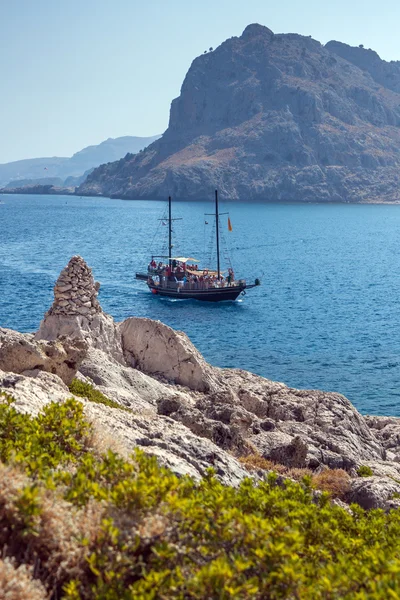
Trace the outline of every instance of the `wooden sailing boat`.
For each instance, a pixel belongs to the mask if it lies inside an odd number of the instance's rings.
[[[180,299],[193,299],[214,302],[229,300],[236,300],[238,296],[248,290],[261,284],[258,278],[253,284],[247,284],[245,279],[235,280],[233,270],[229,269],[227,278],[223,276],[220,266],[220,245],[218,191],[215,190],[215,211],[216,237],[217,269],[213,271],[209,269],[198,269],[197,260],[191,257],[172,257],[172,222],[178,219],[172,219],[172,201],[170,196],[168,200],[168,224],[168,256],[163,255],[159,256],[153,255],[151,262],[148,267],[147,273],[136,273],[136,279],[145,280],[152,293],[156,295]],[[157,264],[156,259],[161,259]]]

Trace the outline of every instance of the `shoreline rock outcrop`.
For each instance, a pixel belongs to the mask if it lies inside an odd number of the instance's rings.
[[[90,383],[126,411],[85,402],[85,411],[103,434],[118,442],[128,454],[136,445],[158,457],[161,462],[180,474],[187,473],[196,478],[203,476],[207,467],[212,465],[223,482],[236,484],[248,473],[238,459],[251,455],[292,468],[305,468],[318,472],[328,469],[344,469],[351,476],[348,497],[368,508],[377,506],[392,508],[400,491],[400,420],[393,417],[363,417],[345,397],[336,393],[313,390],[298,390],[239,369],[221,369],[208,364],[186,336],[157,321],[132,317],[119,324],[103,312],[97,298],[99,286],[95,284],[91,271],[82,258],[73,257],[55,285],[55,300],[34,336],[0,328],[0,390],[15,397],[17,410],[35,413],[48,402],[65,399],[71,396],[67,386],[74,376]],[[360,467],[374,474],[372,478],[356,476]]]
[[[182,385],[194,390],[206,392],[217,390],[218,382],[211,368],[197,349],[183,332],[176,331],[161,322],[145,318],[138,318],[132,317],[127,319],[118,326],[125,357],[126,357],[129,365],[146,373],[160,375],[166,379]]]
[[[112,318],[104,313],[97,299],[100,283],[95,281],[91,270],[81,256],[73,256],[66,267],[62,271],[54,287],[54,302],[45,315],[35,336],[35,340],[55,340],[62,336],[88,341],[89,345],[107,352],[123,364],[125,364],[120,339],[120,335]]]
[[[57,375],[64,383],[70,384],[87,353],[88,345],[84,341],[61,336],[55,341],[45,341],[35,342],[33,334],[24,334],[11,330],[0,328],[0,370],[8,372],[27,374],[28,372],[43,371]]]

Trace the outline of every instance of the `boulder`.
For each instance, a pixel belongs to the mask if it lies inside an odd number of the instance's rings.
[[[360,477],[351,481],[351,490],[347,496],[346,501],[351,503],[353,502],[358,504],[365,509],[371,509],[382,508],[386,509],[393,508],[398,508],[398,497],[400,497],[400,483],[388,477],[377,477]]]
[[[386,450],[387,452],[391,452],[400,457],[400,418],[387,416],[366,416],[365,419],[368,426]]]
[[[204,359],[200,353],[190,341],[186,334],[176,331],[159,321],[155,321],[145,318],[136,318],[132,317],[119,324],[118,330],[121,336],[123,351],[128,364],[146,373],[161,376],[170,381],[186,386],[190,389],[206,392],[217,389],[218,383],[215,371]]]
[[[8,329],[0,328],[0,369],[8,372],[19,373],[40,370],[58,375],[64,383],[68,384],[72,381],[86,354],[88,347],[84,340],[63,336],[54,341],[36,341],[32,334],[24,334]]]
[[[277,463],[282,464],[290,468],[304,468],[307,464],[307,460],[308,446],[302,439],[300,436],[296,436],[289,442],[291,443],[272,448],[267,457],[271,460]]]
[[[45,405],[52,401],[55,402],[61,402],[71,397],[72,395],[68,388],[58,376],[44,371],[37,370],[29,372],[29,375],[11,373],[0,370],[0,391],[12,397],[15,401],[13,405],[18,411],[34,415],[41,411]]]
[[[136,413],[156,416],[158,403],[161,399],[172,400],[179,399],[179,403],[183,402],[190,403],[191,399],[189,395],[175,386],[164,383],[138,370],[123,365],[110,355],[101,350],[90,347],[87,355],[80,368],[79,375],[91,383],[108,397],[114,400],[123,406],[131,408]]]

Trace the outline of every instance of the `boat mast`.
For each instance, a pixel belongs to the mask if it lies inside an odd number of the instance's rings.
[[[218,192],[219,191],[215,190],[215,196],[216,218],[216,240],[217,262],[217,273],[218,281],[220,278],[220,260],[219,239],[219,220],[218,199]]]
[[[219,213],[218,196],[218,190],[215,190],[215,213],[205,213],[205,215],[210,216],[215,216],[216,220],[216,244],[217,262],[217,266],[218,280],[221,276],[220,263],[220,256],[219,223],[219,215],[229,214],[227,213]]]
[[[168,198],[168,219],[162,218],[158,220],[162,221],[164,225],[166,220],[168,220],[168,257],[168,261],[170,268],[172,265],[172,251],[173,247],[172,240],[172,223],[178,220],[182,220],[182,218],[172,218],[172,199],[170,195]],[[165,258],[165,255],[162,256]]]
[[[172,211],[171,204],[172,204],[171,200],[171,196],[168,197],[169,209],[169,217],[168,221],[169,225],[169,239],[168,248],[169,266],[171,269],[172,261]]]

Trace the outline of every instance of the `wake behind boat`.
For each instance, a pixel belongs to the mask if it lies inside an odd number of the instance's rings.
[[[199,268],[197,259],[192,257],[172,256],[172,222],[177,219],[172,219],[172,201],[170,196],[168,200],[168,218],[162,220],[168,222],[168,255],[152,256],[146,272],[136,273],[136,279],[144,280],[153,294],[163,296],[180,299],[193,299],[213,302],[229,300],[236,300],[240,294],[244,294],[246,290],[260,285],[259,279],[255,280],[254,284],[247,284],[246,279],[235,279],[233,268],[229,266],[226,277],[221,271],[220,264],[220,217],[218,201],[218,193],[216,189],[215,194],[215,214],[216,240],[217,268],[213,270],[209,268]],[[231,228],[229,219],[227,227]]]

